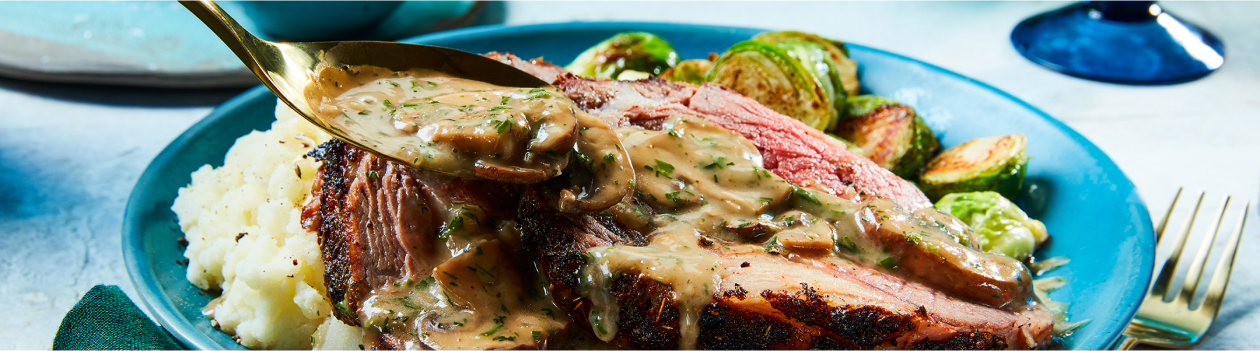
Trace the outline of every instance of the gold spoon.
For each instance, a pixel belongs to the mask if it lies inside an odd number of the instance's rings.
[[[363,41],[301,42],[282,43],[263,40],[249,33],[211,0],[179,1],[184,6],[210,28],[277,97],[304,118],[340,139],[360,148],[405,164],[410,163],[362,143],[319,118],[315,108],[305,97],[304,92],[319,68],[365,65],[400,71],[426,69],[458,77],[502,86],[533,88],[537,87],[550,88],[550,84],[536,77],[504,63],[472,53],[441,47],[391,42]]]

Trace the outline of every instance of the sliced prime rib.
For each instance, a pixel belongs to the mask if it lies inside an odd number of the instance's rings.
[[[1051,336],[1054,317],[1035,303],[995,308],[957,299],[923,284],[880,270],[833,257],[810,257],[772,254],[760,249],[737,246],[733,249],[711,247],[731,274],[699,315],[697,349],[905,348],[950,349],[1034,348],[1044,346]],[[799,186],[819,188],[856,202],[868,196],[887,198],[910,211],[932,206],[925,196],[913,186],[865,158],[851,153],[834,139],[723,87],[707,84],[698,87],[652,79],[636,81],[595,80],[561,74],[553,82],[584,109],[614,126],[632,125],[656,130],[671,115],[694,115],[743,135],[759,148],[767,168]],[[534,190],[524,196],[517,220],[527,250],[534,256],[550,282],[553,299],[580,324],[590,327],[591,300],[581,292],[579,275],[590,260],[586,250],[597,246],[646,245],[651,234],[637,232],[606,214],[562,214],[550,209]],[[612,342],[618,346],[641,349],[674,348],[680,346],[680,308],[672,287],[635,272],[626,272],[607,285],[618,306],[618,334]],[[542,61],[517,62],[511,64],[559,68]],[[539,78],[553,77],[554,69]]]
[[[873,268],[854,264],[834,256],[814,257],[772,254],[755,245],[714,245],[708,249],[718,254],[722,267],[731,273],[699,313],[698,337],[693,346],[700,349],[862,349],[885,348],[916,349],[962,349],[1033,348],[1043,346],[1050,338],[1054,319],[1048,310],[1035,305],[998,309],[959,300],[925,285]],[[535,257],[551,284],[551,294],[559,307],[566,310],[575,321],[590,328],[591,298],[584,293],[579,280],[584,266],[589,263],[588,248],[619,245],[646,246],[646,234],[635,231],[607,214],[564,214],[548,209],[548,204],[532,191],[522,199],[518,219],[526,249]],[[667,349],[680,347],[681,311],[672,287],[635,272],[623,272],[609,286],[618,308],[616,346],[634,349]]]
[[[653,78],[635,81],[589,79],[567,73],[563,68],[540,59],[524,60],[510,53],[490,52],[487,56],[521,69],[560,88],[585,111],[599,117],[612,127],[634,125],[650,129],[659,129],[662,122],[673,115],[688,115],[701,117],[710,122],[741,134],[756,145],[764,158],[764,167],[802,187],[813,187],[856,202],[865,196],[877,196],[891,199],[904,208],[911,211],[932,206],[927,197],[913,185],[865,157],[849,152],[843,143],[792,118],[774,111],[749,98],[719,85],[708,83],[698,86]]]
[[[565,214],[555,210],[535,186],[523,194],[518,186],[434,176],[384,159],[335,140],[310,153],[323,161],[312,190],[312,199],[302,211],[303,226],[317,233],[325,263],[325,284],[339,320],[363,327],[364,308],[373,296],[435,277],[440,286],[483,278],[473,264],[495,261],[475,258],[483,247],[506,267],[533,267],[534,260],[549,283],[550,300],[589,331],[590,300],[578,287],[587,249],[598,246],[645,246],[651,234],[639,232],[605,214]],[[730,274],[699,313],[697,348],[1027,348],[1041,346],[1049,337],[1053,319],[1045,309],[1034,306],[999,309],[962,301],[927,286],[878,269],[857,265],[837,258],[771,254],[754,246],[734,245],[730,248],[710,247]],[[723,88],[709,85],[697,87],[652,80],[629,83],[585,80],[556,74],[555,66],[538,60],[525,61],[508,54],[496,57],[518,66],[534,66],[537,76],[552,75],[575,101],[610,122],[654,128],[670,114],[694,115],[745,135],[764,154],[767,168],[801,186],[815,186],[858,200],[866,194],[894,199],[907,208],[921,207],[926,200],[913,187],[806,127]],[[607,286],[619,307],[616,346],[642,349],[679,347],[683,319],[673,286],[627,271]],[[489,222],[516,220],[524,252],[513,251],[517,244],[512,237],[497,237],[464,246],[462,253],[453,253],[439,238],[453,226],[452,214],[463,205],[477,206]],[[470,343],[482,330],[444,339],[445,343],[417,344],[418,337],[369,329],[367,345],[382,348],[428,347],[521,348],[546,346],[528,335]],[[531,323],[564,329],[564,321],[550,321],[535,308],[525,311],[510,302],[501,307],[510,315],[494,319],[494,324]],[[477,309],[483,325],[498,315],[493,309]],[[457,302],[494,296],[474,292],[455,296]],[[515,284],[532,281],[526,272],[513,272],[521,277],[500,282]],[[467,265],[468,270],[442,276],[435,273],[446,267],[454,269]],[[432,321],[435,328],[457,330],[450,325]]]
[[[500,245],[502,241],[515,239],[490,237],[474,238],[462,244],[465,255],[454,251],[450,239],[442,239],[440,233],[449,229],[453,210],[470,206],[480,206],[478,223],[495,223],[515,217],[515,200],[519,193],[517,186],[489,181],[451,178],[420,171],[412,167],[384,159],[335,139],[316,148],[308,155],[323,161],[312,185],[312,198],[302,210],[303,227],[317,234],[325,268],[325,286],[336,317],[347,324],[364,326],[364,309],[371,298],[401,287],[408,290],[418,282],[436,279],[456,301],[464,301],[468,310],[501,310],[498,299],[486,307],[486,297],[446,287],[445,280],[465,276],[462,284],[478,278],[475,270],[470,278],[463,269],[476,263],[484,249],[504,257],[522,256],[509,251],[520,245]],[[403,332],[369,332],[364,344],[370,347],[385,349],[415,348],[421,345],[416,337]],[[511,264],[510,259],[493,266],[495,258],[488,258],[489,275],[518,286],[530,277],[514,268],[532,266],[527,262]],[[535,348],[543,340],[527,337],[510,340],[491,340],[488,336],[478,348]],[[509,300],[502,308],[512,310],[509,321],[538,319],[542,311],[526,311]],[[465,332],[463,344],[443,344],[441,338],[432,337],[427,347],[452,348],[470,344],[483,330]],[[460,227],[469,229],[474,223],[465,217]],[[429,316],[419,314],[406,317],[418,320]],[[455,271],[434,277],[439,272]],[[451,340],[461,336],[455,331]],[[454,263],[459,267],[444,269]]]
[[[848,151],[841,142],[792,118],[778,113],[749,98],[719,85],[706,83],[698,87],[654,78],[636,81],[600,80],[578,77],[570,74],[559,77],[554,83],[582,108],[615,126],[633,125],[656,130],[666,118],[676,115],[700,116],[709,122],[739,133],[758,147],[764,159],[765,168],[802,187],[812,187],[854,201],[870,196],[889,198],[910,211],[931,207],[930,201],[916,187],[870,160]]]
[[[632,125],[657,130],[665,119],[678,114],[701,117],[710,122],[741,134],[759,148],[767,169],[800,186],[813,187],[856,202],[869,195],[890,199],[908,210],[931,208],[931,201],[916,187],[868,159],[849,151],[841,142],[738,93],[717,84],[705,83],[699,87],[652,78],[641,81],[613,81],[578,77],[543,59],[523,60],[512,54],[488,53],[487,57],[512,65],[561,88],[578,106],[614,127]]]

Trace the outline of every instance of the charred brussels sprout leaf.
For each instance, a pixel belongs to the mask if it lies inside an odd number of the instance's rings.
[[[1026,139],[1021,133],[1005,136],[996,136],[975,139],[947,149],[928,163],[921,174],[919,186],[929,198],[936,200],[947,194],[982,191],[994,191],[1012,200],[1021,188],[1026,172],[1028,158],[1026,154]]]
[[[914,178],[931,155],[939,146],[938,141],[926,124],[912,108],[892,100],[872,95],[862,95],[848,99],[847,109],[849,116],[837,124],[835,131],[836,135],[863,149],[862,154],[881,166],[904,178]]]
[[[698,85],[704,82],[705,78],[705,74],[711,66],[712,62],[708,60],[700,59],[692,59],[683,61],[661,73],[658,78],[676,82],[684,82]]]
[[[765,32],[754,36],[752,40],[757,40],[769,42],[798,41],[811,42],[819,44],[825,48],[840,79],[838,82],[842,87],[846,96],[854,96],[858,94],[861,85],[857,75],[857,63],[849,58],[849,53],[843,42],[828,39],[812,34],[795,31],[776,31],[774,32]]]
[[[978,234],[977,238],[983,251],[991,253],[999,253],[1018,260],[1025,260],[1032,254],[1036,247],[1048,239],[1048,234],[1043,223],[1029,217],[1009,200],[995,192],[972,192],[951,194],[945,196],[934,206],[939,210],[946,212],[960,219]]]
[[[807,69],[784,49],[776,45],[759,41],[751,40],[738,43],[732,46],[713,63],[706,76],[707,81],[720,84],[744,95],[779,113],[795,118],[816,129],[824,130],[831,124],[837,112],[832,101],[833,97],[814,75],[811,70]]]
[[[620,78],[625,71],[636,71],[641,74],[631,74],[626,78],[638,78],[642,73],[657,75],[678,63],[679,58],[672,46],[665,40],[653,34],[644,32],[627,32],[618,34],[586,50],[565,68],[576,75],[594,78]]]

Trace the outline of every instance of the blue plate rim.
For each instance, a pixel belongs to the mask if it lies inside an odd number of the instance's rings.
[[[151,182],[160,175],[153,166],[175,156],[175,146],[185,143],[213,123],[260,95],[269,96],[271,92],[260,84],[216,107],[212,112],[171,141],[150,163],[139,178],[128,199],[122,225],[122,241],[124,261],[133,285],[145,308],[156,321],[187,347],[194,349],[216,349],[220,347],[178,314],[159,286],[146,258],[128,248],[144,248],[143,235],[128,234],[136,232],[140,214],[143,210],[141,200],[148,191],[142,185]],[[561,29],[597,29],[634,28],[650,32],[655,28],[745,31],[765,31],[757,28],[695,24],[655,22],[577,22],[564,22],[520,25],[504,24],[472,27],[423,35],[402,40],[409,43],[429,42],[480,35],[495,34],[505,30],[513,30],[515,35]],[[1102,168],[1121,175],[1119,186],[1136,189],[1129,177],[1099,148],[1072,128],[1023,100],[983,82],[923,61],[877,48],[845,42],[849,46],[911,62],[945,75],[968,82],[1016,103],[1034,113],[1062,131],[1092,156],[1101,161]],[[1130,290],[1124,300],[1135,301],[1124,314],[1123,320],[1131,320],[1137,311],[1139,303],[1148,290],[1154,266],[1155,244],[1142,247],[1142,260],[1138,280],[1143,283],[1142,288]],[[1101,331],[1110,334],[1105,343],[1085,348],[1090,349],[1108,348],[1120,338],[1125,325],[1118,324],[1109,330]],[[1137,213],[1143,223],[1151,223],[1149,212],[1144,200],[1135,192]],[[1148,224],[1143,230],[1153,238],[1155,234]]]
[[[199,350],[218,349],[218,345],[204,335],[171,308],[170,301],[158,285],[156,277],[150,268],[148,258],[129,248],[144,248],[143,235],[132,235],[127,233],[137,233],[140,214],[144,211],[141,201],[146,198],[147,189],[140,185],[152,182],[161,175],[152,167],[155,163],[164,161],[175,156],[175,145],[184,144],[208,126],[214,123],[239,107],[261,95],[271,96],[271,91],[260,84],[218,106],[208,115],[190,127],[173,140],[156,156],[139,178],[127,202],[122,227],[123,253],[125,264],[134,287],[144,306],[160,326],[165,328],[186,347]],[[160,301],[162,306],[153,306]]]

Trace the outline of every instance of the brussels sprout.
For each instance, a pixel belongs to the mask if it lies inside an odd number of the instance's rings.
[[[932,153],[939,147],[939,143],[924,121],[909,107],[892,100],[872,95],[861,95],[849,98],[846,106],[848,117],[839,122],[834,131],[839,136],[861,148],[866,156],[879,165],[904,178],[913,178],[918,173]]]
[[[1037,246],[1045,242],[1049,236],[1043,223],[1029,217],[1009,200],[996,192],[986,191],[982,192],[956,193],[944,196],[935,206],[938,210],[946,212],[960,219],[975,231],[982,250],[991,253],[999,253],[1018,260],[1026,260],[1033,252]]]
[[[661,73],[659,78],[677,82],[684,82],[698,85],[704,82],[705,78],[705,74],[711,66],[712,62],[704,59],[694,59],[683,61]]]
[[[762,32],[752,38],[758,40],[769,42],[796,41],[814,42],[824,46],[828,52],[838,75],[841,79],[838,81],[841,85],[846,96],[854,96],[858,94],[860,89],[860,82],[857,76],[857,63],[849,58],[849,53],[843,42],[828,39],[812,34],[795,31]]]
[[[623,71],[630,70],[656,75],[673,66],[679,61],[678,55],[669,43],[663,39],[653,34],[644,32],[627,32],[618,34],[586,50],[564,69],[580,76],[596,78],[618,78]]]
[[[813,42],[793,41],[776,42],[775,45],[785,50],[788,55],[799,62],[803,67],[811,72],[826,92],[826,96],[830,96],[839,117],[845,105],[845,94],[840,84],[841,79],[836,71],[827,51],[822,45]],[[833,129],[840,118],[831,118],[831,123],[824,130]]]
[[[928,163],[920,176],[920,188],[931,199],[938,199],[947,194],[980,191],[995,191],[1010,199],[1014,199],[1021,187],[1025,176],[1028,158],[1026,154],[1026,139],[1021,133],[1005,136],[997,136],[975,139],[947,149]]]
[[[824,130],[831,124],[837,113],[833,101],[833,97],[812,72],[791,56],[784,49],[769,43],[751,40],[738,43],[731,47],[714,62],[706,75],[706,81],[718,83],[759,102],[763,105],[782,114],[795,118],[816,129]]]

